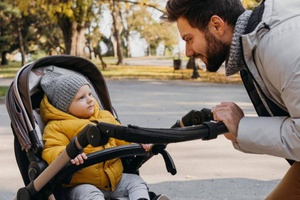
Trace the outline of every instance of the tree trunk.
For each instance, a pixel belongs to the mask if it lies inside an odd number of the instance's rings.
[[[93,57],[92,54],[93,52],[91,47],[90,44],[87,46],[88,50],[88,57],[91,61]],[[96,56],[95,55],[95,57],[96,57]]]
[[[150,58],[151,55],[151,48],[149,44],[147,53]]]
[[[71,44],[70,55],[76,55],[77,51],[77,43],[76,43],[78,35],[77,28],[77,22],[73,22],[72,25],[72,33],[71,42],[70,40]]]
[[[84,26],[79,25],[76,21],[71,22],[70,19],[60,19],[59,25],[63,33],[64,40],[65,46],[65,54],[79,56],[83,56],[85,55],[84,50],[86,40],[85,35],[86,27]]]
[[[72,24],[69,19],[65,18],[62,18],[58,20],[58,23],[61,30],[62,31],[65,45],[65,49],[64,53],[68,55],[70,55],[71,51],[72,37]]]
[[[7,51],[3,51],[1,54],[1,65],[8,65],[8,61],[6,57]]]
[[[127,58],[132,57],[131,49],[131,45],[129,37],[129,32],[127,35],[126,33],[126,38],[127,42],[126,40],[127,44],[126,42],[127,48],[126,46],[127,52],[126,50],[127,54],[127,57],[129,57]]]
[[[85,55],[84,51],[86,40],[85,35],[86,29],[85,27],[80,25],[75,21],[72,24],[72,36],[71,45],[71,49],[70,53],[71,55],[80,56],[84,57]]]
[[[85,57],[86,53],[85,54],[86,40],[85,34],[87,29],[85,26],[81,26],[78,32],[79,32],[77,40],[77,55],[80,56]]]
[[[25,65],[26,61],[25,49],[24,48],[23,38],[21,30],[21,27],[19,19],[17,19],[17,28],[18,32],[19,46],[22,60],[21,58],[21,64],[22,66]]]
[[[88,57],[91,61],[93,57],[92,53],[93,54],[92,46],[91,39],[90,40],[91,36],[90,38],[91,33],[89,29],[88,30],[89,34],[88,32],[88,37],[86,41],[86,46],[88,49]],[[94,57],[96,57],[95,54]]]
[[[120,18],[120,16],[118,16],[118,11],[116,7],[117,7],[115,0],[113,0],[112,4],[113,4],[112,14],[113,24],[113,33],[116,43],[116,49],[117,59],[118,57],[117,65],[124,64],[124,58],[122,49],[120,33],[119,27],[121,27]]]
[[[105,56],[112,56],[116,55],[113,53],[115,52],[114,49],[115,51],[114,47],[113,40],[112,38],[114,38],[110,36],[109,38],[103,37],[101,39],[103,43],[107,46],[107,53],[106,51]]]
[[[101,49],[96,47],[95,48],[94,46],[93,51],[95,55],[96,58],[98,56],[100,60],[102,65],[102,69],[105,70],[107,68],[107,64],[105,63],[101,54]]]

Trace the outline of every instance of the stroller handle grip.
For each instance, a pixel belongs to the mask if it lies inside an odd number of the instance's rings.
[[[199,111],[197,110],[192,110],[185,115],[179,120],[175,121],[177,122],[170,128],[186,127],[187,126],[199,125],[205,122],[207,122],[213,120],[213,114],[212,114],[210,109],[206,108],[204,108]]]

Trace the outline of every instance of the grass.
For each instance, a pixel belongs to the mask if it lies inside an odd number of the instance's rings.
[[[3,96],[5,96],[6,93],[8,88],[7,86],[0,86],[0,97]]]
[[[198,71],[200,78],[196,79],[192,79],[191,77],[193,73],[193,69],[182,69],[174,71],[173,67],[167,66],[133,66],[125,65],[119,66],[113,65],[114,61],[114,58],[107,58],[106,63],[107,61],[108,67],[104,70],[103,70],[99,60],[93,61],[99,68],[106,79],[145,79],[168,80],[175,80],[196,81],[200,82],[223,83],[233,83],[240,84],[241,82],[239,75],[235,75],[227,77],[222,73],[216,73],[206,72],[199,69]],[[0,66],[0,78],[13,78],[22,65],[18,62],[10,62],[9,65]],[[0,86],[0,97],[4,96],[8,88],[4,86]]]
[[[20,68],[21,67],[21,63],[17,62],[10,62],[9,65],[0,65],[0,78],[13,78],[17,72]]]
[[[197,81],[201,82],[224,83],[236,83],[238,84],[242,82],[238,74],[227,78],[224,74],[218,73],[205,72],[202,70],[198,70],[200,78],[196,79],[192,79],[191,77],[193,73],[193,69],[185,69],[175,70],[171,67],[159,66],[161,67],[143,66],[117,66],[111,65],[108,69],[104,70],[100,70],[105,78],[116,79],[146,79],[169,80],[176,80]]]

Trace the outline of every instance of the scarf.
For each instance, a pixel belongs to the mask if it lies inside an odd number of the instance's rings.
[[[225,68],[226,76],[230,76],[238,72],[242,69],[245,68],[243,58],[241,46],[241,42],[240,38],[244,33],[250,17],[252,12],[251,10],[248,10],[241,14],[237,20],[232,38],[232,41],[230,49],[229,56],[225,64]]]

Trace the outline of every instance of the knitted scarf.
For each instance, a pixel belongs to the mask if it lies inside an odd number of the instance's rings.
[[[225,64],[225,68],[226,76],[230,76],[238,72],[242,69],[245,68],[243,60],[240,37],[244,34],[247,24],[252,12],[251,10],[247,10],[241,15],[238,18],[235,26],[231,44],[229,57],[226,62]]]

